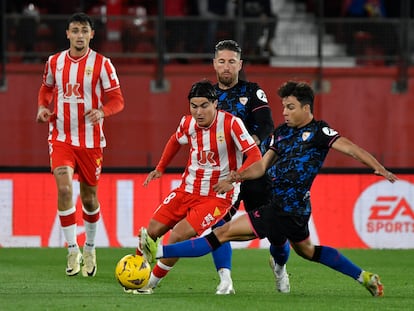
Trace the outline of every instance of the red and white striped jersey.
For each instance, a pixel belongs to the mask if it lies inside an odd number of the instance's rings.
[[[90,148],[105,147],[106,143],[105,137],[103,131],[103,119],[94,126],[84,115],[88,110],[100,108],[103,104],[103,100],[104,92],[116,89],[120,87],[119,81],[114,67],[109,59],[91,49],[89,49],[85,55],[77,59],[70,57],[69,50],[60,52],[49,57],[46,63],[43,79],[43,83],[49,87],[54,87],[54,111],[57,117],[49,123],[49,141],[60,141],[75,146]]]
[[[204,196],[214,196],[228,199],[232,199],[233,191],[238,192],[238,187],[224,194],[219,194],[213,190],[213,187],[218,181],[226,179],[231,170],[237,170],[242,165],[243,159],[243,153],[250,149],[255,147],[255,142],[248,132],[241,120],[229,113],[218,110],[215,120],[209,128],[199,128],[195,120],[191,115],[184,116],[181,120],[176,132],[177,141],[182,145],[186,144],[190,144],[190,150],[188,162],[182,177],[181,189],[187,192]]]

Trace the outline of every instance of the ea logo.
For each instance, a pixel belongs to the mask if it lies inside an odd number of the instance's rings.
[[[414,232],[414,185],[405,181],[398,181],[392,184],[387,181],[381,181],[372,185],[365,190],[358,199],[355,205],[353,214],[354,226],[360,237],[370,248],[414,248],[414,242],[413,236]]]

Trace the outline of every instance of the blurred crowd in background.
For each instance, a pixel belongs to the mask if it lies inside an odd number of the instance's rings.
[[[404,16],[412,18],[414,5],[409,6],[409,13],[401,11],[401,2],[410,0],[271,0],[164,0],[165,40],[165,50],[176,62],[187,63],[192,59],[203,61],[210,59],[216,42],[223,39],[235,39],[242,45],[244,55],[253,62],[267,62],[270,57],[279,56],[278,47],[289,41],[289,34],[283,39],[276,40],[279,25],[285,17],[286,6],[294,4],[300,6],[304,15],[288,16],[291,23],[301,22],[301,18],[317,17],[322,6],[324,18],[361,18],[373,20],[398,19]],[[159,0],[81,0],[65,1],[43,0],[7,0],[6,5],[6,52],[9,62],[42,62],[48,54],[67,48],[67,42],[65,34],[67,16],[78,11],[86,12],[94,18],[97,33],[91,46],[102,52],[121,59],[130,54],[145,61],[153,60],[160,43],[157,39],[157,22]],[[332,34],[336,43],[345,45],[346,55],[352,55],[363,52],[377,55],[396,56],[401,48],[401,31],[397,23],[367,23],[359,21],[348,24],[337,22],[325,24],[323,31]],[[309,35],[305,33],[301,35],[303,41]],[[388,57],[395,62],[395,57]]]

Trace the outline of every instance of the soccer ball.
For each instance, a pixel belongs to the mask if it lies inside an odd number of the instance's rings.
[[[143,256],[129,254],[120,259],[116,266],[115,271],[115,276],[118,281],[124,288],[129,289],[139,289],[145,286],[148,282],[150,277],[151,269],[150,265]]]

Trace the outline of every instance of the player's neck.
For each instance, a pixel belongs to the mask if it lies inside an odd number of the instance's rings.
[[[232,84],[227,85],[219,82],[218,84],[219,88],[219,89],[223,90],[227,90],[232,88],[238,83],[238,79],[236,79],[236,80],[231,83]]]
[[[297,128],[299,129],[304,127],[306,126],[313,121],[313,116],[311,113],[310,115],[307,119],[306,117],[306,120],[296,127]]]
[[[72,48],[69,50],[69,54],[71,58],[77,59],[82,57],[88,53],[89,47],[86,47],[85,49],[79,50]]]

